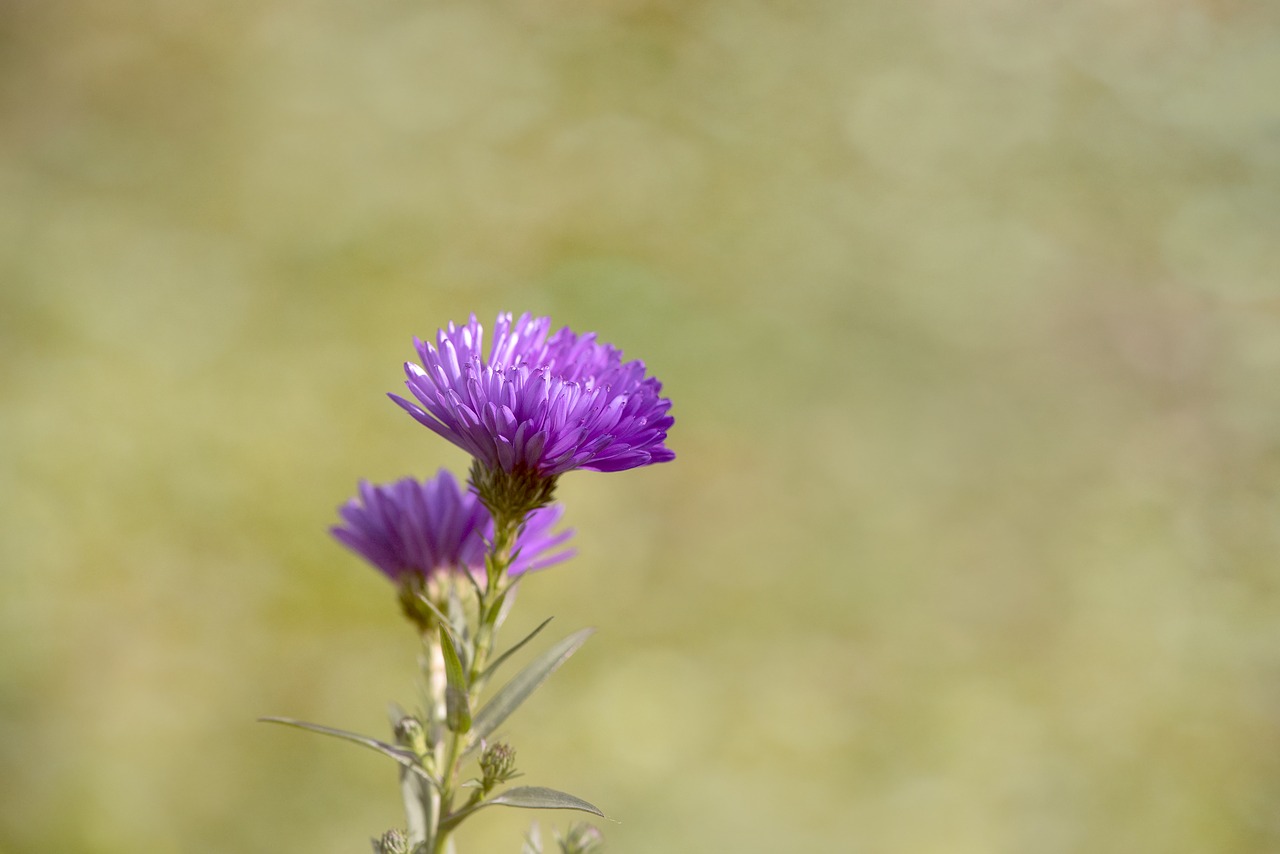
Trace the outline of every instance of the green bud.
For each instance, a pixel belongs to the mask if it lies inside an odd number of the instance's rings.
[[[409,842],[404,833],[397,829],[392,829],[384,833],[380,840],[375,840],[373,844],[374,854],[410,854]]]
[[[497,785],[505,782],[516,776],[515,763],[515,750],[509,745],[502,741],[486,746],[481,755],[479,762],[483,777],[481,786],[486,793]]]
[[[424,727],[418,719],[412,716],[404,716],[395,726],[395,737],[398,744],[411,750],[419,757],[425,756],[429,751]]]
[[[572,826],[566,835],[562,837],[557,835],[562,854],[596,854],[603,849],[603,835],[597,828],[589,824],[582,823]]]

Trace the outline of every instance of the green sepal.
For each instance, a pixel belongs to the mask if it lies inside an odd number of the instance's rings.
[[[462,664],[449,632],[442,626],[440,632],[441,644],[445,667],[446,683],[446,724],[452,732],[463,734],[471,730],[472,722],[467,683]]]
[[[521,640],[490,663],[481,676],[481,681],[487,681],[500,666],[504,663],[515,653],[541,632],[554,618],[550,616]]]
[[[318,733],[349,741],[366,747],[388,756],[438,789],[441,784],[421,766],[417,756],[410,751],[370,737],[321,725],[280,717],[263,717],[258,719],[261,722],[277,723]]]
[[[493,732],[558,668],[575,652],[580,648],[595,630],[588,628],[579,631],[561,641],[528,665],[514,677],[476,714],[472,728],[472,741],[468,750],[473,749]]]
[[[495,534],[507,524],[517,524],[523,521],[532,511],[550,504],[553,498],[558,476],[545,476],[534,470],[523,468],[513,471],[506,471],[500,467],[490,468],[477,459],[473,458],[470,473],[470,483],[484,505],[495,519]]]

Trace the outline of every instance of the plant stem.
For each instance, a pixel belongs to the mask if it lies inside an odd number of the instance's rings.
[[[451,830],[441,830],[441,825],[449,815],[459,785],[460,755],[464,735],[447,729],[444,698],[446,689],[443,655],[439,639],[428,638],[431,665],[428,689],[432,697],[431,727],[437,770],[442,784],[440,792],[432,792],[433,804],[428,808],[429,834],[427,847],[431,854],[447,854],[452,851]],[[477,627],[467,680],[468,698],[472,708],[478,708],[481,676],[494,647],[502,605],[510,586],[507,577],[515,541],[524,519],[495,514],[492,549],[486,557],[486,584],[478,590]]]
[[[444,762],[440,767],[446,771],[443,778],[443,791],[439,796],[440,807],[436,817],[434,841],[430,849],[433,854],[443,854],[448,848],[450,833],[439,829],[440,824],[450,811],[456,784],[458,751],[461,738],[458,733],[450,732],[446,741]]]
[[[445,724],[446,716],[445,698],[446,686],[443,653],[439,637],[432,632],[424,636],[426,664],[428,707],[426,711],[426,724],[428,743],[431,747],[436,768],[435,773],[442,775],[444,757],[442,753],[447,731]],[[433,786],[425,786],[423,790],[423,807],[425,815],[427,835],[424,841],[430,850],[435,850],[438,827],[443,815],[442,793]]]

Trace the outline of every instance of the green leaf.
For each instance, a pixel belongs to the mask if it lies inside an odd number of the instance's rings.
[[[518,577],[510,580],[510,582],[502,592],[500,598],[496,600],[497,611],[494,617],[494,624],[495,630],[504,625],[507,618],[515,603],[515,595],[520,586],[522,578]]]
[[[441,832],[451,831],[464,819],[480,809],[491,806],[504,806],[528,809],[565,809],[583,811],[604,818],[604,813],[592,804],[580,798],[558,790],[537,786],[523,786],[509,789],[491,798],[446,817],[441,824]]]
[[[463,642],[465,638],[459,636],[458,630],[446,615],[423,594],[418,593],[417,598],[420,603],[426,606],[437,619],[438,625],[447,630],[453,639],[459,643]]]
[[[471,673],[471,660],[475,648],[471,639],[469,622],[467,617],[466,608],[455,587],[450,585],[448,593],[448,613],[452,622],[455,649],[466,673]]]
[[[507,683],[475,716],[472,728],[472,749],[494,731],[557,669],[575,652],[580,648],[595,630],[589,628],[577,632],[561,641],[528,665]]]
[[[473,726],[468,695],[468,688],[463,668],[449,631],[441,625],[440,634],[446,677],[446,723],[449,729],[456,733],[465,733]]]
[[[311,731],[356,743],[386,755],[438,788],[438,784],[419,763],[418,759],[412,752],[373,738],[321,725],[280,717],[264,717],[257,719],[261,722],[276,723]]]
[[[558,790],[537,786],[522,786],[510,789],[484,802],[479,806],[498,805],[531,809],[569,809],[587,812],[605,818],[604,813],[594,805],[580,798]]]
[[[486,680],[491,677],[493,673],[515,653],[535,637],[552,621],[553,617],[548,617],[530,633],[517,643],[498,657],[486,668],[481,677],[482,680]]]

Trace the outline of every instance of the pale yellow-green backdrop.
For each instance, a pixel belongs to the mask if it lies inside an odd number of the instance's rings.
[[[357,481],[465,470],[466,458],[389,403],[412,342],[450,320],[527,309],[612,341],[649,364],[674,400],[673,464],[619,474],[572,473],[561,484],[581,555],[524,586],[515,628],[555,615],[554,634],[594,624],[600,633],[508,726],[528,782],[568,789],[603,806],[614,854],[789,852],[896,854],[1277,852],[1280,838],[1280,6],[1270,0],[738,0],[9,0],[0,14],[0,852],[347,854],[400,820],[391,763],[349,745],[253,722],[273,713],[383,734],[387,700],[414,701],[414,644],[385,582],[325,533]],[[461,853],[516,852],[531,813],[492,811],[462,833]]]

